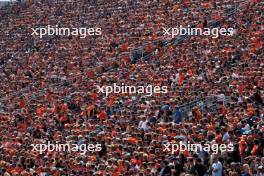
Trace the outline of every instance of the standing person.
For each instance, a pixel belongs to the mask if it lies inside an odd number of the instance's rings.
[[[171,169],[169,165],[168,160],[167,162],[166,160],[162,162],[162,168],[159,174],[159,176],[170,176],[171,174]]]
[[[99,151],[99,157],[102,158],[102,157],[107,155],[107,150],[106,146],[105,141],[102,141],[101,144],[102,149]]]
[[[212,162],[213,160],[212,165],[212,176],[222,176],[223,170],[222,164],[217,157],[218,156],[213,156]]]
[[[205,165],[203,163],[202,165],[202,160],[199,158],[198,157],[195,161],[195,165],[194,166],[195,172],[196,172],[198,176],[204,176],[206,174],[207,170]]]
[[[243,171],[242,176],[251,176],[252,174],[250,172],[250,168],[248,164],[244,164],[242,170],[243,168]]]
[[[176,107],[173,113],[173,119],[176,124],[178,124],[182,122],[182,114],[180,110]]]
[[[177,157],[174,163],[175,168],[176,172],[175,176],[177,176],[181,175],[184,171],[184,164],[185,166],[184,160],[183,160],[178,157]]]

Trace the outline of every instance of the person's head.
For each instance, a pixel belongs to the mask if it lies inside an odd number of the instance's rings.
[[[239,174],[237,172],[231,171],[227,174],[230,176],[239,176]]]
[[[254,141],[254,145],[258,145],[259,143],[259,142],[256,138]]]
[[[212,161],[213,163],[217,163],[219,160],[217,156],[215,155],[212,156]]]
[[[189,164],[193,164],[194,161],[192,157],[191,157],[187,159],[188,163]]]
[[[200,164],[198,165],[202,164],[202,162],[201,158],[196,158],[196,164]]]
[[[264,157],[262,157],[261,160],[261,164],[264,165]]]
[[[245,172],[249,172],[250,170],[250,168],[248,164],[244,164],[243,167],[243,171]]]
[[[262,165],[257,168],[257,172],[260,173],[264,174],[264,166]]]
[[[162,163],[163,167],[168,166],[169,162],[166,160],[165,159]]]

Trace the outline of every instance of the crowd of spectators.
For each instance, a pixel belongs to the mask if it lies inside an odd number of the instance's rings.
[[[251,1],[226,0],[206,2],[184,0],[180,1],[168,0],[164,1],[114,0],[109,1],[97,0],[40,0],[14,4],[0,9],[0,157],[0,174],[5,176],[58,175],[86,176],[93,175],[126,176],[205,175],[222,176],[255,175],[260,176],[264,174],[263,78],[263,2],[257,0]],[[175,45],[165,45],[170,39],[163,35],[163,27],[174,27],[194,24],[202,28],[207,26],[213,20],[218,27],[233,27],[236,31],[234,36],[221,36],[214,38],[207,36],[192,36]],[[88,36],[84,39],[74,36],[46,36],[42,38],[32,35],[31,28],[57,24],[63,27],[101,27],[102,36]],[[46,152],[42,154],[32,150],[31,144],[41,144],[47,141],[62,143],[98,143],[102,145],[102,151],[87,153],[83,155],[78,152]],[[140,85],[168,86],[168,93],[145,96],[141,94],[112,94],[106,96],[97,92],[96,86],[107,86],[115,84]],[[172,154],[164,150],[163,144],[167,142],[176,143],[187,141],[202,144],[234,144],[234,150],[230,152],[219,152],[215,154],[203,151],[197,152],[183,151]],[[193,107],[185,116],[177,107],[207,96],[221,97],[217,103],[215,112],[200,106]],[[144,49],[143,58],[133,55],[139,48]],[[230,16],[226,15],[231,9],[236,12]],[[229,97],[230,101],[226,102],[224,97]]]

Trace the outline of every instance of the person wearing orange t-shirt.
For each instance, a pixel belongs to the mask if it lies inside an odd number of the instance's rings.
[[[243,139],[242,138],[239,142],[239,150],[241,157],[244,157],[245,155],[246,150],[247,146],[247,142]]]
[[[102,121],[106,120],[108,116],[106,112],[105,111],[101,111],[98,116],[98,118]]]
[[[197,122],[202,118],[202,114],[198,107],[195,107],[193,110],[193,112],[195,119]]]
[[[257,156],[259,153],[259,144],[258,140],[254,140],[254,143],[251,153],[253,156]]]
[[[87,118],[89,118],[94,115],[95,109],[95,105],[91,104],[89,104],[88,106],[87,104],[86,113],[87,111],[86,115],[87,113]]]
[[[247,109],[247,112],[248,116],[252,117],[255,113],[254,107],[251,105],[249,105]]]
[[[40,107],[39,105],[36,111],[36,113],[39,118],[42,117],[43,113],[44,115],[45,108],[44,107],[40,105]]]

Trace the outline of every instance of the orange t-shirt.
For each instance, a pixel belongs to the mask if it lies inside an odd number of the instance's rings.
[[[258,145],[254,145],[252,149],[252,152],[251,152],[253,156],[256,156],[258,151]]]
[[[93,100],[97,99],[97,94],[95,93],[91,93],[90,95]]]
[[[179,77],[178,84],[181,85],[182,85],[185,77],[186,76],[182,73],[181,72]]]
[[[89,105],[91,106],[88,106],[86,110],[87,110],[87,116],[90,117],[91,116],[91,112],[95,109],[95,106],[93,105]]]
[[[36,111],[38,117],[42,117],[43,113],[44,113],[45,109],[44,107],[38,107]]]
[[[94,75],[95,74],[91,71],[88,71],[86,74],[88,78],[92,78]]]
[[[128,50],[128,44],[125,44],[121,45],[121,51],[123,52]]]
[[[107,113],[104,111],[102,111],[98,116],[98,117],[100,120],[104,120],[107,119]]]
[[[138,140],[134,137],[129,137],[127,138],[128,142],[129,142],[133,144],[137,144]]]

